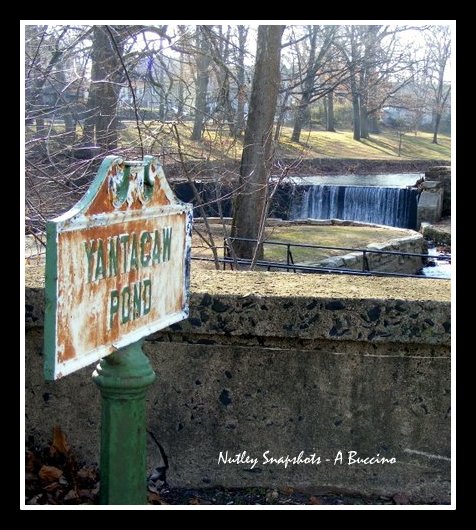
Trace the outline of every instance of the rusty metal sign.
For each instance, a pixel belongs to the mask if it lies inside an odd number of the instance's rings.
[[[108,156],[103,162],[96,177],[85,196],[70,211],[47,223],[45,334],[45,377],[50,380],[58,379],[154,332],[186,318],[188,314],[190,260],[192,218],[192,206],[178,200],[168,185],[162,168],[156,159],[150,156],[139,162],[129,162],[115,156]]]

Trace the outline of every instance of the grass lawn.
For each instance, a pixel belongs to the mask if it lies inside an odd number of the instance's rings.
[[[353,141],[352,130],[340,130],[334,133],[323,131],[303,131],[299,143],[291,141],[292,127],[282,127],[277,152],[279,157],[374,159],[382,160],[437,159],[451,160],[451,138],[446,135],[439,135],[439,145],[432,144],[432,133],[419,132],[416,136],[412,133],[405,134],[402,139],[401,157],[398,156],[399,134],[392,129],[385,129],[378,135],[372,134],[369,140]],[[233,139],[228,134],[228,130],[225,126],[218,128],[206,125],[202,141],[194,141],[190,139],[192,128],[192,122],[179,123],[175,127],[172,123],[155,121],[146,121],[141,123],[141,133],[145,152],[156,154],[163,157],[162,162],[171,162],[180,160],[179,151],[183,152],[183,158],[190,161],[213,160],[227,161],[240,160],[243,146],[243,139]],[[119,149],[137,148],[140,146],[139,137],[135,122],[131,121],[122,121],[119,130]],[[64,123],[58,122],[51,127],[49,136],[50,148],[60,150],[66,147],[61,143],[64,132]],[[31,140],[34,136],[33,127],[29,125],[26,129],[27,139]],[[76,137],[80,138],[82,134],[81,128],[77,126]],[[180,139],[180,151],[177,139],[177,131]]]
[[[302,243],[329,246],[356,248],[362,248],[371,243],[379,243],[405,236],[406,232],[401,229],[359,226],[313,225],[297,225],[293,226],[275,226],[266,228],[266,239],[274,241]],[[290,247],[295,263],[315,263],[327,257],[346,254],[351,251]],[[271,261],[286,262],[286,247],[274,245],[264,245],[264,258]],[[212,253],[195,232],[192,239],[192,256],[212,257]],[[216,245],[223,245],[223,231],[221,225],[211,225],[212,231]],[[201,268],[215,268],[211,263],[194,261],[191,266]],[[223,257],[223,251],[219,249],[219,257]]]
[[[403,237],[405,233],[397,229],[389,229],[376,227],[311,225],[288,227],[272,227],[267,229],[267,240],[278,241],[353,248],[362,248],[371,243],[380,243],[399,237]],[[346,254],[351,251],[290,247],[295,263],[315,263],[327,257]],[[274,245],[265,245],[264,249],[265,259],[286,262],[286,247]]]
[[[397,132],[389,129],[384,130],[381,134],[371,136],[369,140],[355,141],[350,130],[344,130],[333,133],[322,131],[303,131],[300,143],[291,142],[292,128],[282,127],[278,149],[278,156],[312,158],[342,158],[392,160],[419,159],[451,159],[451,137],[444,135],[439,135],[439,145],[432,144],[432,133],[419,132],[416,136],[412,133],[405,134],[402,139],[401,157],[398,156],[399,136]],[[175,130],[172,124],[153,121],[145,122],[145,128],[142,133],[146,150],[153,153],[164,154],[166,158],[179,159],[176,131],[178,131],[182,151],[186,160],[219,160],[228,161],[240,159],[242,150],[242,139],[236,140],[228,136],[227,129],[206,128],[202,140],[198,142],[190,140],[192,123],[178,124]],[[126,127],[120,130],[121,144],[125,147],[138,146],[138,135],[134,122],[126,122]]]
[[[432,133],[419,132],[417,136],[412,133],[405,134],[402,138],[401,157],[398,156],[399,140],[399,134],[392,130],[386,130],[377,135],[370,135],[370,140],[363,139],[359,142],[354,140],[352,131],[341,131],[334,133],[322,131],[313,131],[302,134],[300,144],[291,141],[291,128],[284,128],[280,141],[281,151],[293,157],[300,148],[304,157],[379,159],[450,159],[451,137],[443,135],[439,137],[439,144],[432,144]]]

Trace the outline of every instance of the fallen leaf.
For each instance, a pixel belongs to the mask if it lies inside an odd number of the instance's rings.
[[[408,497],[405,493],[399,492],[400,493],[396,493],[392,498],[395,504],[400,505],[406,505],[410,504],[409,498]]]
[[[157,493],[148,493],[148,502],[151,504],[164,505],[168,505],[168,503],[163,500]]]
[[[60,478],[63,473],[61,470],[56,467],[52,466],[43,465],[39,471],[38,475],[42,481],[47,483],[56,482]]]
[[[272,503],[276,501],[279,497],[279,495],[278,491],[274,490],[270,490],[272,491],[267,492],[265,496],[265,499],[267,503]]]
[[[25,475],[25,483],[31,487],[35,485],[38,481],[38,475],[34,473],[28,472],[26,472]]]
[[[311,496],[309,499],[309,500],[308,504],[313,505],[320,505],[322,504],[319,498],[314,496]]]
[[[70,452],[70,447],[67,441],[66,436],[61,429],[60,426],[57,425],[53,427],[53,439],[52,446],[57,452],[61,454],[66,455]]]
[[[93,485],[97,482],[98,478],[98,474],[96,470],[92,467],[84,466],[77,473],[77,478],[79,483],[84,486]]]
[[[99,489],[80,489],[78,492],[79,497],[83,499],[93,500],[97,497]]]
[[[56,499],[52,495],[48,493],[47,496],[47,504],[57,505],[58,503]]]
[[[43,487],[44,490],[51,493],[52,492],[56,491],[60,486],[59,482],[53,482],[49,484],[48,484]]]
[[[73,489],[71,489],[64,497],[64,501],[70,501],[79,499],[79,496],[77,492]]]
[[[35,471],[40,465],[38,457],[31,451],[27,449],[26,453],[25,464],[25,471],[28,472],[35,472]]]

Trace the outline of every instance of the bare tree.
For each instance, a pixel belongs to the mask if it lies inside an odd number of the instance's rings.
[[[451,57],[451,31],[449,26],[433,26],[428,29],[427,34],[427,43],[429,59],[429,76],[432,90],[434,95],[433,106],[433,138],[432,143],[438,144],[438,135],[441,119],[450,94],[451,87],[449,83],[445,83],[445,72]]]
[[[322,74],[325,67],[325,63],[329,61],[329,52],[338,26],[308,26],[308,40],[309,50],[306,65],[301,72],[301,82],[299,91],[297,108],[291,140],[295,142],[299,142],[303,125],[308,121],[309,109],[311,102],[325,95],[327,90],[331,90],[331,87],[324,87],[324,82]]]
[[[65,72],[72,69],[84,71],[85,64],[80,65],[78,59],[80,54],[73,55],[78,44],[87,39],[90,29],[82,27],[61,26],[57,27],[41,26],[26,26],[25,31],[26,42],[25,57],[26,76],[25,85],[25,107],[27,123],[35,122],[38,135],[45,134],[45,120],[63,118],[67,132],[71,133],[78,118],[77,113],[78,107],[69,103],[81,91],[82,83],[78,75],[66,78]]]
[[[242,136],[245,126],[245,105],[247,98],[247,94],[245,76],[245,61],[248,27],[243,25],[238,25],[238,38],[237,61],[237,108],[235,116],[234,135],[237,138]]]
[[[207,93],[209,81],[209,69],[211,60],[210,51],[210,44],[206,27],[202,26],[197,26],[196,31],[196,46],[197,50],[196,55],[196,86],[195,115],[193,129],[191,137],[192,140],[200,140],[202,136],[203,127],[207,114]]]
[[[124,70],[121,60],[124,50],[125,40],[129,34],[127,26],[103,26],[95,25],[93,29],[93,36],[91,82],[87,106],[87,115],[84,126],[83,141],[86,145],[97,145],[107,150],[117,148],[117,112],[120,90],[124,81]]]
[[[221,200],[228,200],[234,190],[235,199],[231,232],[234,237],[261,238],[273,190],[268,181],[274,157],[273,140],[278,142],[280,127],[294,110],[295,130],[300,132],[316,101],[322,98],[325,104],[327,130],[333,130],[333,97],[341,104],[347,90],[359,99],[357,119],[362,122],[377,118],[382,105],[406,76],[417,75],[402,60],[389,28],[377,26],[374,33],[362,27],[302,26],[289,27],[280,52],[282,26],[260,26],[255,69],[251,64],[250,28],[246,26],[178,26],[171,25],[89,26],[71,25],[29,26],[26,31],[25,67],[27,215],[30,221],[41,229],[47,219],[66,210],[81,196],[96,172],[98,160],[114,151],[136,159],[147,152],[159,156],[162,163],[171,165],[167,173],[193,180],[204,171],[208,180],[216,184],[216,192],[203,192],[201,185],[193,186],[198,213],[203,216],[222,214]],[[200,236],[218,257],[217,234],[206,224]],[[256,258],[262,256],[262,245],[237,244],[242,256]],[[240,170],[235,161],[245,129]],[[449,93],[444,81],[440,99],[443,104]],[[248,81],[253,75],[253,96],[248,100]],[[280,109],[273,129],[277,96]],[[427,72],[437,72],[427,59]],[[365,134],[365,125],[358,127],[359,135]],[[352,75],[356,84],[350,91]],[[224,237],[229,234],[223,222]],[[349,54],[350,65],[343,53]]]
[[[402,26],[367,25],[363,26],[352,25],[343,27],[342,35],[337,45],[340,50],[349,70],[348,84],[353,110],[353,138],[358,141],[362,138],[369,138],[369,126],[385,102],[412,80],[413,71],[404,46],[399,42],[397,35],[402,32],[407,31],[410,27]]]
[[[258,30],[256,60],[250,99],[249,111],[244,140],[244,145],[240,169],[239,192],[235,199],[232,229],[232,237],[256,239],[260,232],[265,221],[266,206],[268,195],[268,184],[272,153],[272,134],[280,77],[279,73],[281,38],[285,26],[274,26],[260,25]],[[262,246],[244,241],[235,241],[234,248],[237,256],[250,259],[262,256],[263,252]]]
[[[331,132],[336,132],[335,128],[334,107],[334,91],[332,90],[327,93],[325,101],[326,117],[326,131]]]
[[[361,126],[360,122],[361,118],[360,107],[359,76],[361,57],[361,43],[359,39],[360,30],[358,26],[351,25],[343,28],[343,36],[342,43],[339,43],[339,48],[345,60],[349,73],[349,85],[351,97],[353,113],[353,136],[354,140],[360,141],[361,137]]]

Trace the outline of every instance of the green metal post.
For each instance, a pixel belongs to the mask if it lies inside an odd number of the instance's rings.
[[[155,379],[155,374],[151,367],[148,359],[142,351],[142,339],[102,359],[93,374],[93,379],[100,389],[102,398],[100,482],[100,503],[108,505],[137,505],[146,504],[146,425],[145,402],[146,392]]]

